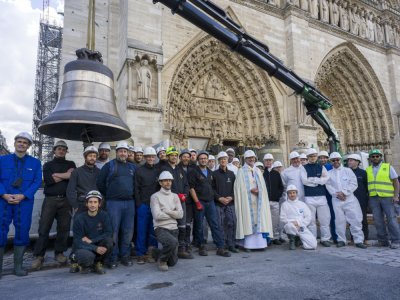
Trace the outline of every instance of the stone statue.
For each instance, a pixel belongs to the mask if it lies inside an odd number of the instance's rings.
[[[137,77],[138,96],[138,100],[142,103],[148,104],[150,101],[151,85],[152,79],[152,75],[150,70],[148,66],[148,59],[144,59],[140,62],[140,66],[137,70],[138,79]]]
[[[339,10],[340,18],[340,27],[345,31],[349,31],[349,19],[348,6],[348,2],[344,1],[340,7]]]
[[[358,35],[359,33],[359,29],[360,21],[359,17],[357,13],[357,8],[358,7],[354,6],[352,8],[351,6],[350,19],[350,32],[355,35]]]
[[[394,34],[395,46],[399,48],[400,48],[400,28],[399,26],[395,26],[394,29]]]
[[[324,22],[329,23],[329,8],[328,1],[326,0],[320,0],[320,20]]]
[[[370,41],[374,41],[375,39],[374,25],[373,20],[373,15],[371,11],[370,14],[368,16],[366,21],[367,25],[367,37]]]
[[[394,34],[393,29],[391,25],[392,24],[387,23],[385,26],[386,36],[386,42],[391,45],[394,45]]]
[[[288,3],[291,5],[298,7],[300,7],[300,5],[299,0],[288,0]]]
[[[360,37],[365,38],[367,38],[367,25],[365,15],[365,11],[363,10],[361,10],[360,15],[360,28],[359,33],[360,31]]]
[[[319,0],[310,0],[310,13],[312,18],[317,19],[318,19],[319,15]]]
[[[380,44],[383,44],[384,40],[384,33],[382,25],[380,24],[381,22],[380,16],[376,18],[375,29],[375,41]]]
[[[338,4],[339,0],[332,0],[331,5],[331,24],[337,26],[339,26],[339,6]]]
[[[309,11],[309,0],[300,0],[300,8],[305,11]]]

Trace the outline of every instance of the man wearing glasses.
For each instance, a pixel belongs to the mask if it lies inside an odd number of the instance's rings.
[[[391,240],[390,248],[395,249],[400,248],[400,231],[396,216],[394,204],[399,202],[399,184],[396,172],[392,166],[388,163],[383,163],[383,155],[379,149],[370,150],[369,156],[371,164],[366,170],[368,182],[368,188],[370,199],[370,205],[373,215],[378,236],[379,245],[385,247],[389,247],[388,234],[386,228],[384,215],[386,216],[388,229],[390,234]]]

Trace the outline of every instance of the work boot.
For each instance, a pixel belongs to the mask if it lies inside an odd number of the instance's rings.
[[[126,257],[121,257],[121,264],[125,266],[132,266],[133,264],[133,263],[130,257],[128,256],[124,256]]]
[[[202,256],[208,256],[208,253],[205,245],[200,245],[199,248],[199,255]]]
[[[287,235],[289,239],[289,250],[296,250],[295,237],[294,235],[287,234],[289,235]]]
[[[366,249],[368,247],[363,243],[357,243],[356,242],[355,247],[362,249]]]
[[[2,276],[3,257],[4,253],[4,247],[0,247],[0,280]]]
[[[231,255],[231,253],[227,250],[223,248],[218,248],[216,252],[217,255],[225,257],[230,257]]]
[[[145,256],[138,256],[137,259],[137,264],[141,264],[140,265],[147,263],[146,262]]]
[[[94,271],[98,274],[102,275],[106,273],[103,267],[103,266],[102,262],[96,262],[94,266]]]
[[[282,244],[286,242],[286,240],[285,239],[281,237],[280,239],[279,237],[279,240]]]
[[[80,270],[80,274],[87,274],[91,272],[92,270],[92,268],[90,267],[85,267],[79,266]]]
[[[328,241],[322,241],[319,243],[325,247],[331,247],[331,243]]]
[[[178,258],[185,259],[192,259],[194,258],[192,254],[186,251],[184,247],[179,247],[178,250]]]
[[[25,249],[25,246],[14,246],[14,274],[17,276],[26,276],[28,275],[27,271],[23,270],[23,257]]]
[[[80,271],[80,267],[79,267],[78,263],[74,262],[72,262],[70,266],[70,268],[69,272],[72,273],[78,273]]]
[[[158,265],[158,269],[161,271],[168,271],[168,267],[167,262],[161,261],[159,261]]]
[[[160,252],[160,249],[156,248],[153,248],[151,251],[151,255],[154,260],[157,261],[158,261],[160,254],[161,250]]]
[[[335,245],[339,248],[344,247],[346,246],[345,242],[341,241],[338,241],[337,245]]]
[[[63,253],[59,253],[55,255],[55,259],[58,263],[63,264],[67,262],[67,258]]]
[[[296,247],[299,247],[303,245],[303,244],[299,236],[295,236],[295,243]]]
[[[378,246],[381,247],[389,247],[389,242],[387,241],[378,241]]]
[[[37,256],[33,262],[32,263],[31,268],[35,270],[40,270],[43,265],[44,257],[42,256]]]
[[[230,246],[229,248],[228,246],[228,250],[233,253],[239,253],[240,252],[239,249],[235,248],[234,246]]]

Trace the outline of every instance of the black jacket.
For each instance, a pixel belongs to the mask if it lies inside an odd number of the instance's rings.
[[[360,203],[360,204],[367,205],[369,199],[368,186],[367,174],[365,170],[358,168],[352,170],[357,178],[358,187],[354,192],[354,194]]]
[[[160,187],[158,181],[159,169],[154,165],[152,166],[146,163],[146,164],[137,169],[135,177],[135,194],[136,206],[139,207],[143,203],[150,205],[150,199],[151,195],[152,195],[160,190]]]
[[[282,195],[284,189],[282,180],[281,176],[279,172],[275,170],[268,171],[266,167],[263,175],[267,189],[269,198],[269,201],[279,202],[279,200]]]
[[[214,191],[212,187],[213,173],[208,167],[207,170],[207,177],[203,174],[199,166],[195,166],[197,167],[190,169],[189,173],[188,174],[189,186],[194,189],[196,193],[199,200],[206,202],[213,201],[214,199]]]
[[[217,200],[221,197],[232,197],[234,200],[234,188],[235,176],[233,172],[229,170],[224,171],[223,169],[219,168],[219,169],[214,171],[213,174],[212,186],[214,191],[214,195],[215,201],[219,206],[225,206],[220,202]],[[228,205],[233,205],[235,201],[231,201]]]
[[[171,190],[173,193],[180,194],[185,194],[187,197],[189,194],[189,187],[187,175],[186,173],[181,166],[177,165],[173,169],[169,163],[167,163],[160,166],[159,167],[159,174],[164,171],[168,171],[172,174],[174,179],[172,183]]]
[[[76,167],[75,163],[64,158],[59,158],[55,157],[54,159],[44,164],[43,169],[43,177],[45,185],[44,188],[44,194],[47,196],[61,196],[61,195],[65,196],[68,185],[69,180],[63,180],[57,183],[53,180],[52,174],[57,173],[65,173],[71,168],[75,169]]]
[[[71,174],[67,189],[67,198],[70,204],[74,208],[78,208],[78,203],[83,202],[87,193],[92,190],[97,190],[97,183],[96,185],[97,178],[101,170],[95,166],[91,168],[83,164],[83,166],[76,168]]]

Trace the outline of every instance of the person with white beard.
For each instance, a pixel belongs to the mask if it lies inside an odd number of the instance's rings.
[[[294,151],[289,154],[290,167],[286,168],[282,173],[282,179],[284,186],[284,191],[287,191],[287,187],[290,185],[294,185],[297,187],[298,191],[297,195],[299,200],[303,202],[304,202],[304,188],[303,184],[301,180],[301,174],[300,176],[301,166],[300,155],[298,152]]]
[[[296,250],[296,244],[300,244],[298,240],[299,239],[303,245],[303,249],[308,250],[315,250],[317,247],[317,241],[315,237],[307,227],[311,222],[312,217],[311,212],[307,205],[303,202],[299,200],[297,196],[298,190],[295,185],[289,185],[287,188],[287,200],[282,205],[280,215],[280,221],[283,226],[286,233],[289,239],[289,250]]]
[[[360,205],[353,193],[358,187],[357,179],[354,173],[350,168],[344,167],[341,164],[341,155],[337,152],[331,152],[329,159],[333,165],[333,169],[329,171],[329,179],[326,184],[327,191],[332,195],[332,203],[335,214],[335,218],[336,232],[338,236],[338,240],[337,247],[344,247],[346,244],[346,224],[350,223],[350,231],[353,237],[354,241],[356,247],[363,249],[368,248],[364,243],[364,235],[362,229],[362,221],[363,217]]]

